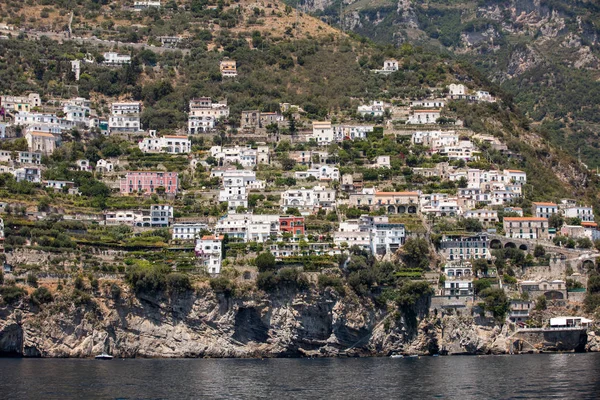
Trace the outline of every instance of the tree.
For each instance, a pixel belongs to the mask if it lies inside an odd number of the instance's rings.
[[[507,296],[503,289],[495,288],[489,288],[482,291],[480,295],[484,300],[483,305],[484,309],[493,313],[494,317],[499,321],[503,321],[504,320],[509,309],[509,301]]]
[[[402,261],[410,268],[418,268],[427,269],[429,266],[429,244],[425,239],[419,238],[408,238],[402,248]]]
[[[465,218],[464,221],[465,229],[469,232],[479,232],[483,231],[483,227],[482,223],[478,220],[473,218]]]
[[[585,237],[582,237],[577,239],[577,247],[584,249],[588,249],[594,246],[592,242],[589,238]]]
[[[282,166],[282,167],[285,171],[289,171],[293,169],[296,164],[296,161],[286,156],[287,157],[282,158],[281,162]]]
[[[564,221],[563,216],[559,214],[554,213],[550,216],[549,221],[549,226],[554,228],[558,229],[563,226]]]
[[[489,269],[489,265],[486,259],[482,258],[479,258],[472,261],[472,263],[473,270],[476,274],[481,271],[483,275],[487,275],[488,269]]]
[[[534,251],[534,257],[538,258],[544,256],[546,252],[544,247],[543,246],[538,244],[538,245],[535,246]]]
[[[535,303],[536,303],[535,308],[536,310],[541,311],[546,309],[547,307],[547,300],[545,296],[541,295],[537,297]]]
[[[263,272],[275,269],[276,265],[276,261],[274,255],[269,252],[263,252],[256,257],[255,262],[259,272]]]

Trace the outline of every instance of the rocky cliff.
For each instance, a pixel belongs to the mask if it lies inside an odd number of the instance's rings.
[[[115,301],[108,291],[96,293],[92,298],[66,292],[49,304],[40,306],[24,302],[0,309],[0,354],[31,357],[89,357],[105,351],[119,357],[277,357],[358,355],[371,356],[384,356],[394,352],[409,354],[435,354],[443,350],[451,354],[501,354],[509,351],[511,333],[508,325],[498,327],[490,320],[477,317],[450,315],[441,316],[428,314],[428,300],[424,299],[408,312],[394,311],[389,313],[365,299],[341,297],[331,291],[282,292],[269,296],[261,292],[229,297],[206,288],[171,296],[138,296],[125,292]]]

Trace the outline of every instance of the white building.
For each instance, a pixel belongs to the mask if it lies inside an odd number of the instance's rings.
[[[142,226],[150,227],[150,215],[144,215],[144,212],[139,210],[119,210],[117,211],[109,211],[105,212],[104,217],[105,217],[104,222],[105,225],[120,225],[137,226],[144,227]]]
[[[441,111],[438,109],[430,109],[425,110],[413,110],[405,124],[437,124],[437,120],[441,117]]]
[[[548,202],[533,202],[532,205],[533,210],[533,215],[536,217],[548,219],[554,214],[558,214],[558,206],[556,203]]]
[[[245,242],[264,242],[278,235],[280,230],[279,227],[279,215],[267,215],[263,214],[259,215],[247,214],[229,214],[219,220],[215,226],[215,233],[223,235],[227,234],[229,238],[239,239]]]
[[[107,160],[101,159],[96,163],[96,170],[99,172],[112,172],[114,168],[113,163]]]
[[[140,119],[140,114],[142,110],[142,106],[140,102],[121,102],[119,103],[113,103],[111,107],[111,116],[109,117],[108,126],[110,132],[137,132],[142,131],[142,127]]]
[[[448,157],[449,160],[461,160],[468,161],[473,160],[479,158],[474,154],[477,150],[473,144],[473,143],[467,140],[463,140],[454,146],[447,146],[439,148],[438,153],[443,156]]]
[[[240,170],[227,170],[222,175],[223,188],[219,191],[219,202],[228,202],[228,210],[231,212],[235,212],[238,207],[248,208],[248,190],[256,184],[259,188],[264,185],[261,181],[258,185],[254,171]]]
[[[34,167],[26,167],[22,168],[16,169],[12,172],[15,177],[16,182],[20,182],[25,181],[35,183],[41,183],[41,172],[40,168]]]
[[[373,254],[382,255],[394,253],[404,244],[406,236],[405,226],[403,224],[395,223],[390,223],[387,216],[378,216],[376,217],[366,217],[370,228],[370,240],[371,250]]]
[[[106,52],[103,54],[104,60],[103,64],[110,66],[120,66],[128,64],[132,63],[131,62],[131,56],[129,55],[125,55],[119,54],[115,52]]]
[[[223,236],[208,235],[197,239],[195,250],[196,255],[199,261],[206,269],[208,273],[215,274],[219,274],[221,269],[222,259],[222,244]]]
[[[313,121],[313,132],[311,138],[315,140],[318,145],[325,146],[330,145],[334,140],[334,132],[330,121]]]
[[[226,101],[222,103],[213,103],[211,98],[204,97],[202,98],[192,99],[189,104],[190,111],[188,118],[188,133],[193,134],[210,131],[214,128],[218,120],[229,116],[229,108],[227,105]]]
[[[22,125],[27,127],[26,130],[31,130],[45,132],[55,134],[60,134],[62,131],[72,129],[78,126],[77,122],[67,120],[66,118],[60,118],[53,114],[32,113],[24,112],[20,112],[15,115],[14,119],[15,125]]]
[[[86,106],[74,104],[65,104],[63,107],[63,111],[65,115],[65,119],[69,121],[84,123],[87,126],[89,123],[89,118],[91,110],[89,106]]]
[[[336,192],[334,189],[330,189],[320,186],[316,186],[312,188],[290,189],[282,193],[281,200],[281,208],[285,213],[290,208],[297,208],[305,215],[316,211],[320,209],[331,210],[335,208]]]
[[[28,152],[19,152],[17,153],[18,157],[17,161],[21,164],[29,164],[40,165],[41,163],[42,152],[32,152],[26,151]]]
[[[413,108],[428,108],[441,109],[445,107],[445,100],[441,100],[437,99],[439,100],[421,100],[411,101],[410,103],[410,107]]]
[[[466,87],[462,84],[450,84],[448,87],[449,93],[450,95],[455,96],[465,95],[466,93]]]
[[[222,146],[212,146],[209,151],[212,157],[216,159],[220,165],[239,164],[247,168],[251,168],[257,165],[258,161],[258,149],[253,149],[249,146],[230,146],[226,147]],[[264,146],[262,150],[264,153]],[[268,153],[268,146],[267,148],[267,155]]]
[[[313,176],[316,180],[323,181],[339,181],[340,175],[339,168],[325,165],[321,166],[317,165],[305,171],[295,171],[295,178],[298,179],[305,180]]]
[[[386,71],[392,71],[390,72],[398,71],[399,67],[399,63],[397,60],[393,59],[387,59],[389,60],[385,60],[384,63],[383,70]]]
[[[174,211],[172,206],[168,205],[152,205],[150,209],[151,225],[153,227],[168,227],[174,216]]]
[[[594,222],[595,216],[594,218],[593,208],[585,206],[572,206],[564,209],[564,213],[565,217],[570,218],[579,218],[583,222]]]
[[[152,136],[148,138],[144,138],[139,144],[140,150],[145,153],[155,153],[162,152],[170,154],[185,154],[191,152],[191,141],[186,136],[167,135],[160,137]]]
[[[361,116],[365,116],[369,115],[375,117],[382,117],[384,116],[386,104],[382,101],[374,101],[370,104],[366,105],[362,105],[358,107],[357,111]]]
[[[173,230],[172,235],[173,239],[178,240],[194,240],[204,231],[208,231],[208,225],[204,223],[194,222],[180,222],[172,224],[172,228]]]
[[[337,142],[341,142],[345,140],[362,140],[367,139],[367,134],[373,132],[375,126],[371,125],[332,125],[333,133],[333,140]],[[314,127],[313,130],[314,133]]]
[[[92,169],[90,162],[88,159],[80,159],[76,161],[77,170],[82,171],[91,171]]]
[[[161,1],[159,0],[138,0],[134,2],[134,10],[137,11],[141,11],[149,8],[152,7],[160,8],[161,6]]]

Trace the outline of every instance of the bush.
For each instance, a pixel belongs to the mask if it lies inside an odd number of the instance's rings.
[[[475,294],[479,294],[485,290],[491,288],[492,284],[490,280],[486,279],[479,279],[473,281],[473,286]]]
[[[53,301],[53,297],[51,293],[47,288],[42,286],[38,288],[32,293],[31,298],[32,302],[37,305],[49,303]]]
[[[299,290],[306,290],[309,286],[309,282],[294,268],[283,268],[276,273],[272,271],[266,271],[258,273],[257,282],[257,286],[258,288],[267,292],[271,292],[281,288],[289,288]]]
[[[318,276],[318,286],[322,289],[329,287],[335,290],[339,294],[343,296],[345,295],[345,289],[341,278],[323,274]]]
[[[511,276],[508,274],[504,274],[503,277],[503,282],[506,284],[512,285],[516,285],[517,284],[517,280],[515,277]]]
[[[218,277],[210,279],[210,285],[213,291],[217,293],[222,293],[229,297],[234,293],[235,289],[235,285],[228,279],[224,277]]]
[[[497,321],[502,321],[504,320],[509,309],[509,301],[504,290],[500,289],[487,288],[480,293],[480,296],[484,299],[483,306],[484,310],[492,312]]]
[[[408,268],[415,268],[428,269],[429,265],[429,245],[426,239],[418,238],[408,238],[402,248],[402,260]]]
[[[544,247],[540,245],[536,245],[534,249],[534,257],[538,258],[544,256],[546,252]]]
[[[13,304],[20,300],[21,298],[25,296],[25,290],[22,288],[15,285],[11,285],[0,287],[0,295],[5,303],[9,304]]]
[[[120,299],[121,298],[122,290],[120,286],[114,283],[112,283],[110,289],[110,291],[112,299],[116,301]]]
[[[85,283],[82,277],[81,276],[77,276],[74,281],[74,285],[75,289],[80,290],[84,290],[85,288]]]
[[[166,288],[169,293],[183,293],[192,289],[191,282],[187,274],[180,273],[174,272],[167,275],[165,279],[166,281]]]
[[[536,304],[535,309],[539,311],[545,310],[547,307],[547,300],[545,296],[542,295],[537,297],[535,302]]]
[[[37,287],[38,285],[38,280],[36,275],[32,273],[30,273],[29,275],[28,273],[26,280],[28,285],[32,286],[33,287]]]
[[[255,260],[255,263],[259,271],[260,272],[264,272],[266,271],[275,269],[276,265],[276,261],[274,256],[272,253],[268,252],[264,252],[257,256]]]
[[[256,283],[258,288],[265,291],[265,292],[269,292],[274,291],[277,287],[278,282],[276,275],[273,271],[265,271],[258,274]]]

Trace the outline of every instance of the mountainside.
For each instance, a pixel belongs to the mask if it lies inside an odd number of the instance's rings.
[[[478,1],[422,0],[345,1],[341,10],[339,1],[300,2],[300,8],[313,12],[324,20],[339,24],[342,9],[342,24],[345,28],[366,36],[380,43],[400,44],[407,42],[448,51],[456,57],[473,63],[489,78],[513,96],[518,106],[530,116],[539,127],[541,134],[553,144],[577,156],[592,169],[600,165],[598,132],[599,128],[598,101],[600,97],[599,73],[600,5],[591,1],[539,0],[509,1],[487,0]]]

